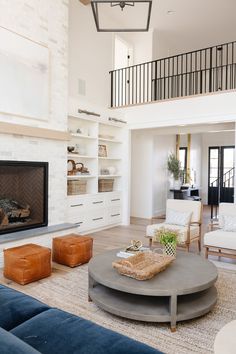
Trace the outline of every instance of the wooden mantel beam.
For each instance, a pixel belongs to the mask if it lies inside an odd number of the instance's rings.
[[[34,127],[16,124],[9,123],[5,122],[0,122],[0,134],[23,135],[21,136],[35,137],[47,139],[66,141],[70,139],[69,133],[61,131],[49,129]]]
[[[89,5],[91,2],[91,0],[78,0],[84,5]]]

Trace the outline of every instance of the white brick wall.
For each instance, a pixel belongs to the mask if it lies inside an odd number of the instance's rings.
[[[17,33],[25,36],[33,40],[47,45],[50,52],[50,79],[51,83],[49,120],[45,122],[32,119],[4,115],[0,113],[0,121],[65,131],[67,130],[67,104],[68,98],[67,85],[67,54],[68,18],[68,0],[0,0],[0,25]],[[67,143],[54,140],[0,134],[0,160],[49,161],[49,225],[61,223],[65,222],[66,194],[66,149]]]
[[[68,68],[67,62],[68,50],[68,0],[0,0],[0,26],[13,31],[30,39],[48,46],[50,54],[50,84],[51,88],[50,97],[50,111],[48,123],[32,119],[9,116],[0,113],[0,120],[3,121],[60,130],[66,130],[67,122],[68,82],[67,84]]]

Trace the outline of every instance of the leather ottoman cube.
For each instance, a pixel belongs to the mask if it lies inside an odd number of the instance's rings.
[[[53,254],[52,258],[54,262],[72,267],[78,266],[78,265],[86,263],[91,259],[92,255],[93,243],[93,239],[90,237],[86,237],[73,234],[64,236],[53,238]]]
[[[27,244],[22,246],[6,249],[4,251],[4,276],[22,285],[23,285],[42,279],[51,275],[51,249],[34,244]]]

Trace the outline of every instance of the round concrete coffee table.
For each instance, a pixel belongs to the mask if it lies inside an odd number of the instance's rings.
[[[172,331],[176,331],[176,322],[192,319],[205,314],[211,310],[217,301],[217,293],[214,284],[217,279],[217,270],[214,264],[198,255],[185,252],[178,252],[176,260],[164,271],[158,274],[152,279],[144,281],[139,281],[119,274],[116,270],[112,268],[112,262],[118,258],[116,255],[119,250],[116,249],[96,256],[89,261],[89,299],[103,309],[111,313],[122,317],[141,321],[156,322],[170,322]]]

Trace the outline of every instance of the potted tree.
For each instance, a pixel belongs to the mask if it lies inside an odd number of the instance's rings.
[[[173,188],[178,189],[180,189],[182,183],[181,178],[183,176],[183,172],[181,168],[181,163],[174,153],[170,153],[172,154],[169,154],[167,162],[167,168],[170,174],[173,178]]]
[[[156,231],[155,235],[156,241],[160,242],[164,247],[164,254],[176,257],[176,249],[179,235],[178,231],[165,228],[160,228],[160,229]]]

